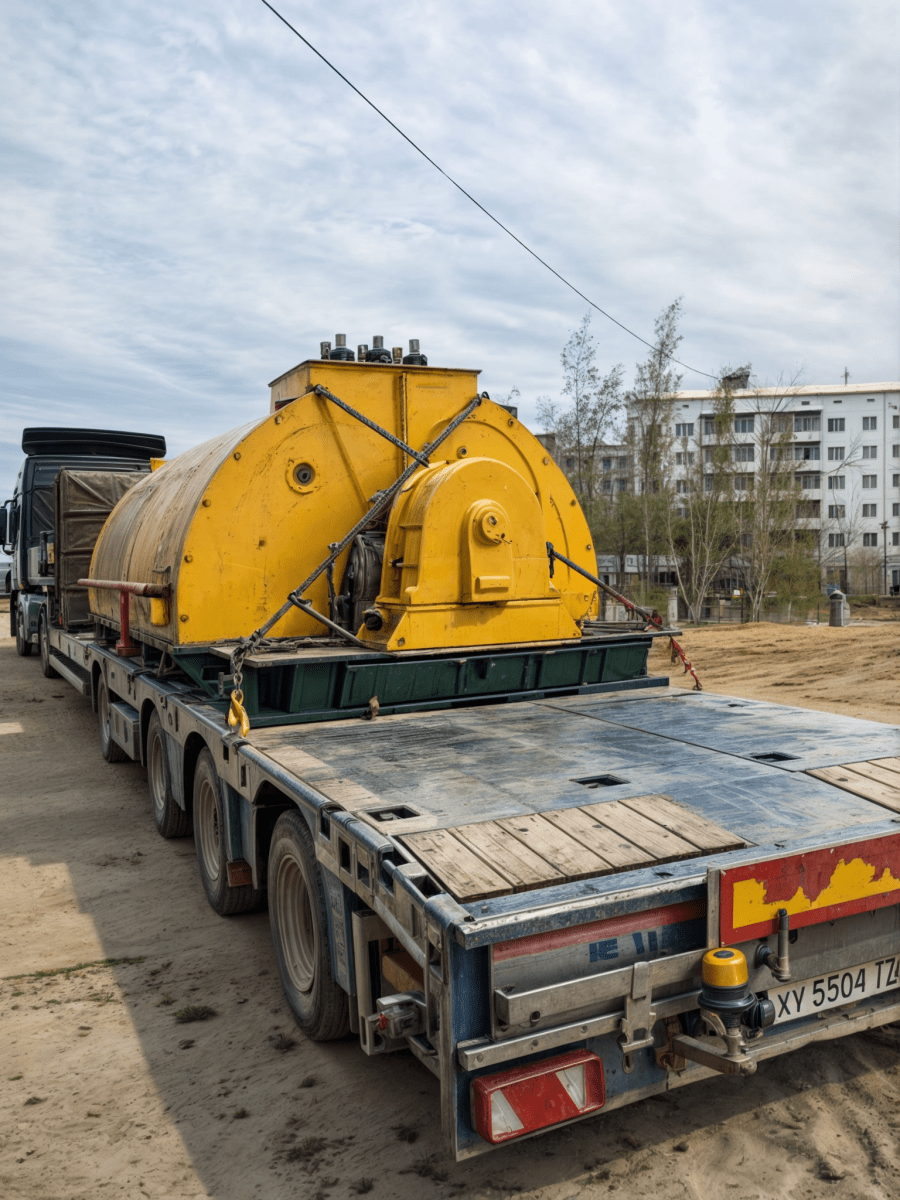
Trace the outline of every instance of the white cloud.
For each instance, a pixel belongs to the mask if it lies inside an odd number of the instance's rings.
[[[267,382],[341,330],[353,345],[381,332],[391,345],[417,335],[434,363],[483,367],[482,384],[498,395],[518,384],[528,419],[537,395],[558,392],[558,351],[586,308],[421,159],[267,10],[252,0],[54,4],[10,0],[4,11],[4,186],[0,240],[7,298],[0,398],[0,479],[12,484],[21,425],[55,422],[162,430],[176,451],[267,408]],[[805,366],[808,381],[836,382],[846,364],[857,381],[897,376],[897,11],[883,0],[743,4],[707,1],[581,4],[400,2],[380,11],[354,0],[327,7],[283,0],[282,12],[446,170],[587,295],[645,337],[661,307],[684,295],[684,360],[705,371],[750,358],[762,379]],[[593,323],[601,362],[634,364],[642,345],[598,316]]]

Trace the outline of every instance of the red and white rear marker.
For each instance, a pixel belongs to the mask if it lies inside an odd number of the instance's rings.
[[[534,1063],[478,1078],[471,1085],[472,1118],[477,1132],[487,1141],[496,1144],[599,1110],[605,1102],[605,1087],[602,1060],[588,1050],[575,1050]]]

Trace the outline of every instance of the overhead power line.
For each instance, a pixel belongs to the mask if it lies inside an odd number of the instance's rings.
[[[493,222],[525,250],[530,255],[591,307],[631,336],[654,351],[658,348],[626,326],[588,297],[539,255],[473,196],[438,164],[328,59],[267,0],[260,0],[266,7],[368,105],[388,124],[420,155]],[[692,372],[711,379],[717,379],[714,375],[691,366],[672,356],[665,356],[671,361]]]

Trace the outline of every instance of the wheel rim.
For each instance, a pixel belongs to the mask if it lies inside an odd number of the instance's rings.
[[[166,798],[166,786],[165,765],[163,757],[165,752],[159,732],[154,732],[151,738],[148,759],[148,773],[153,804],[157,817],[162,818],[165,812]]]
[[[220,832],[218,808],[214,789],[208,778],[202,778],[196,803],[195,824],[199,838],[203,869],[209,881],[214,884],[218,879],[220,871]]]
[[[300,863],[293,857],[286,857],[279,865],[275,888],[277,923],[285,964],[292,983],[298,991],[308,993],[314,985],[316,969],[316,933],[310,894]]]

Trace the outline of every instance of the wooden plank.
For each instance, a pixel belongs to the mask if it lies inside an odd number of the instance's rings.
[[[883,784],[895,790],[900,798],[900,771],[886,769],[873,760],[847,764],[848,768],[855,773]]]
[[[808,774],[894,811],[900,812],[900,796],[897,789],[875,781],[857,773],[849,767],[838,766],[809,770]]]
[[[658,861],[696,856],[700,852],[696,846],[664,828],[653,820],[617,802],[588,806],[582,810],[610,829],[646,851],[648,855]]]
[[[383,976],[397,993],[413,991],[424,991],[424,974],[422,969],[407,951],[401,949],[387,952],[382,955],[381,967]]]
[[[547,820],[603,858],[616,870],[654,863],[655,857],[603,825],[592,816],[590,809],[573,808],[543,813]]]
[[[870,765],[877,766],[900,774],[900,757],[887,757],[872,760],[868,760]]]
[[[746,841],[720,827],[706,818],[691,812],[675,802],[666,794],[649,794],[621,800],[619,803],[649,818],[705,852],[719,852],[740,848],[747,845]]]
[[[481,858],[487,864],[499,870],[513,881],[513,891],[522,891],[549,884],[563,882],[566,877],[538,853],[522,843],[495,822],[490,821],[453,828],[452,832],[461,842]]]
[[[404,835],[401,840],[420,858],[428,870],[432,871],[452,895],[459,900],[475,900],[511,893],[512,881],[498,871],[490,867],[477,855],[461,842],[448,829],[426,832]]]
[[[546,818],[546,814],[530,814],[526,816],[498,820],[496,824],[554,866],[564,877],[566,881],[573,881],[608,873],[613,869],[611,864],[600,855],[587,847]]]

